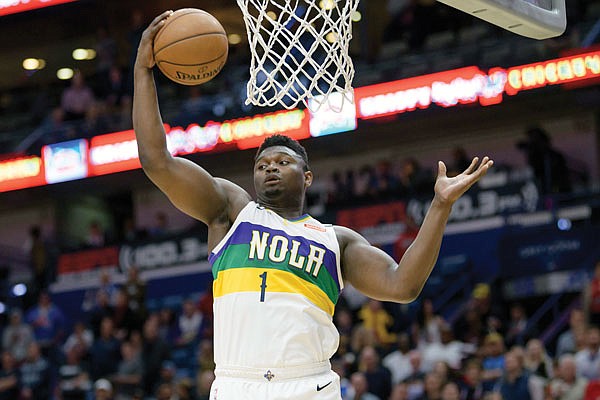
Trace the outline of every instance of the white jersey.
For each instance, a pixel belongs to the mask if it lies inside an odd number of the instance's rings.
[[[289,368],[310,371],[312,366],[320,366],[327,362],[338,348],[339,334],[332,320],[335,305],[343,286],[340,265],[340,250],[333,227],[322,224],[308,215],[292,220],[283,218],[273,211],[250,202],[240,213],[224,238],[208,256],[213,270],[214,320],[214,355],[217,377],[221,371],[263,370],[266,379],[270,380],[268,371],[278,371]]]

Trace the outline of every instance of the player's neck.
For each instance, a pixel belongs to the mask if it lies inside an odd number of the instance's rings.
[[[301,217],[304,213],[304,206],[302,201],[300,204],[289,204],[291,205],[283,204],[275,204],[272,202],[266,201],[262,199],[258,199],[258,204],[268,209],[273,211],[283,218],[288,219],[295,219]]]

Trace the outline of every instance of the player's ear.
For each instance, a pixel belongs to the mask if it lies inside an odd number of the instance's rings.
[[[311,186],[313,179],[313,173],[310,171],[305,171],[304,174],[305,184],[305,188],[307,188],[310,186]]]

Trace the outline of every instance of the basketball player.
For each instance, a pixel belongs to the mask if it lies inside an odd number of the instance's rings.
[[[305,150],[299,143],[284,136],[274,136],[266,139],[257,152],[253,168],[256,201],[242,188],[229,181],[211,176],[207,171],[187,159],[172,157],[167,149],[152,72],[154,64],[152,49],[153,39],[170,13],[166,12],[156,18],[143,33],[135,66],[133,118],[141,163],[146,174],[168,197],[175,207],[208,225],[209,260],[213,267],[215,380],[211,390],[211,400],[259,400],[282,399],[289,400],[340,399],[339,377],[331,370],[329,360],[336,350],[339,335],[332,321],[334,307],[344,283],[348,282],[369,297],[385,301],[410,302],[418,296],[436,261],[452,204],[492,166],[493,162],[485,156],[480,164],[476,157],[462,174],[452,178],[447,177],[445,164],[440,162],[433,201],[414,242],[398,263],[384,252],[370,245],[362,236],[348,228],[326,225],[303,213],[305,192],[313,180]]]

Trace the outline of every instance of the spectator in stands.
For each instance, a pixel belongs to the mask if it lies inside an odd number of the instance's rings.
[[[160,375],[159,373],[160,378],[158,384],[158,385],[169,384],[175,393],[176,382],[177,368],[174,362],[170,360],[164,360],[160,368]]]
[[[10,310],[9,325],[5,327],[2,337],[2,346],[3,350],[10,352],[17,363],[21,363],[25,358],[27,354],[29,346],[34,341],[34,335],[31,326],[22,321],[22,314],[20,310],[16,308]]]
[[[129,307],[129,298],[125,288],[122,287],[117,289],[116,294],[116,299],[114,308],[113,319],[115,331],[115,336],[121,341],[128,337],[133,330],[141,330],[142,321],[137,319],[137,314]]]
[[[494,298],[490,285],[486,283],[477,283],[472,292],[470,304],[476,310],[479,317],[484,324],[484,332],[486,335],[492,333],[500,333],[504,331],[503,314],[501,310],[501,300]]]
[[[393,318],[391,316],[383,307],[381,302],[370,298],[367,303],[362,307],[358,313],[358,317],[362,322],[363,326],[374,333],[378,345],[386,348],[396,341],[396,335],[389,330],[394,324]]]
[[[95,220],[90,223],[88,228],[88,232],[84,240],[84,247],[99,248],[105,246],[107,241],[106,234],[99,221]]]
[[[485,393],[482,382],[482,369],[481,360],[474,358],[467,361],[464,367],[464,373],[460,381],[460,385],[462,389],[464,400],[482,400]]]
[[[90,350],[90,361],[91,365],[90,372],[92,379],[96,380],[110,375],[116,372],[120,358],[120,341],[115,337],[115,333],[113,320],[109,317],[104,317],[101,322],[100,331],[100,335],[95,340]]]
[[[145,317],[146,313],[145,305],[146,295],[146,282],[140,278],[139,269],[136,265],[131,265],[127,272],[127,280],[123,286],[129,298],[129,306],[134,312],[138,321],[142,321]]]
[[[565,354],[570,353],[574,354],[579,350],[576,346],[576,340],[575,342],[576,332],[574,331],[581,331],[585,330],[585,316],[583,310],[575,307],[570,313],[569,320],[569,329],[559,335],[556,348],[556,356],[559,357]]]
[[[151,314],[144,323],[143,332],[143,339],[142,362],[144,366],[144,372],[142,380],[143,389],[148,396],[156,391],[156,385],[159,380],[161,367],[163,362],[171,357],[168,344],[159,337],[159,319],[157,314]]]
[[[202,333],[202,337],[207,338],[213,338],[213,322],[214,318],[213,313],[213,286],[211,280],[207,285],[205,290],[198,300],[197,306],[199,311],[203,316],[204,321],[203,326]]]
[[[600,379],[600,327],[592,326],[587,329],[586,336],[586,347],[575,354],[575,360],[578,374],[590,380],[591,381]]]
[[[61,99],[61,106],[64,113],[64,120],[80,120],[84,118],[85,114],[94,103],[95,99],[92,89],[85,83],[84,77],[80,70],[76,70],[71,81],[71,85],[63,91]]]
[[[199,310],[196,307],[194,303],[190,298],[184,301],[182,308],[182,312],[178,319],[179,336],[175,342],[178,345],[185,346],[193,343],[198,339],[203,321],[203,317]]]
[[[340,391],[342,400],[352,400],[355,394],[354,389],[348,377],[348,369],[347,367],[348,363],[341,357],[336,357],[331,360],[332,366],[332,370],[340,376]]]
[[[196,400],[209,400],[211,386],[215,378],[214,372],[209,370],[198,372],[196,380],[197,381],[196,386]]]
[[[164,212],[159,211],[155,215],[155,221],[153,226],[149,230],[150,236],[155,237],[161,237],[166,235],[170,232],[168,217]]]
[[[127,93],[126,84],[121,68],[117,65],[114,64],[109,67],[107,83],[104,93],[104,100],[109,109],[113,111],[117,111],[124,100],[125,97],[130,97]]]
[[[17,367],[17,363],[14,357],[10,351],[4,350],[2,354],[0,374],[0,400],[13,400],[18,399],[19,395],[20,377],[19,371]]]
[[[369,392],[373,393],[381,399],[387,399],[391,392],[391,374],[388,369],[381,365],[379,356],[373,346],[367,346],[361,351],[360,355],[359,370],[364,373],[365,376],[368,383]]]
[[[175,391],[173,386],[167,383],[164,383],[159,385],[155,391],[155,396],[156,400],[174,400]]]
[[[58,392],[59,390],[61,400],[86,400],[88,393],[92,387],[92,382],[89,377],[89,373],[86,367],[82,361],[81,354],[76,347],[74,347],[67,351],[65,362],[58,368]]]
[[[468,168],[472,160],[468,158],[466,151],[463,147],[455,147],[452,152],[452,156],[453,160],[448,170],[448,176],[455,176],[459,174],[467,168]]]
[[[413,341],[419,346],[429,343],[439,343],[441,340],[441,326],[445,323],[442,317],[436,314],[435,315],[432,299],[426,298],[421,301],[421,306],[417,315],[416,321],[413,325]]]
[[[198,369],[202,371],[207,370],[214,370],[215,365],[214,361],[213,352],[213,340],[202,339],[198,347],[197,358]]]
[[[111,382],[104,378],[102,378],[97,380],[94,384],[94,400],[113,400],[113,388]]]
[[[29,237],[24,246],[25,250],[29,256],[29,261],[30,267],[33,273],[34,289],[36,295],[46,288],[48,281],[48,253],[46,244],[42,234],[41,228],[38,224],[29,228]]]
[[[158,314],[159,324],[159,337],[164,341],[168,343],[174,342],[177,337],[177,321],[175,317],[175,313],[171,308],[165,307],[160,310]]]
[[[65,331],[65,317],[63,313],[57,306],[53,304],[48,293],[44,291],[39,295],[38,304],[30,309],[26,316],[26,322],[32,326],[35,338],[37,342],[47,356],[54,360],[55,358],[54,351],[60,344],[63,339]]]
[[[519,304],[513,304],[510,309],[510,318],[508,322],[505,338],[505,344],[510,347],[514,345],[524,345],[526,341],[529,337],[535,336],[535,332],[532,332],[533,327],[528,326],[528,319],[524,307]]]
[[[539,377],[546,381],[554,377],[553,359],[548,355],[544,346],[540,339],[535,338],[528,341],[525,349],[524,366],[527,371],[531,374]]]
[[[588,382],[586,378],[578,375],[575,359],[571,354],[563,354],[558,361],[558,367],[556,377],[551,381],[547,391],[551,400],[579,400],[583,398]]]
[[[112,318],[114,313],[114,309],[110,303],[110,296],[107,291],[98,289],[95,292],[96,303],[91,310],[89,314],[89,323],[93,334],[97,339],[100,335],[101,322],[106,318]]]
[[[482,352],[484,356],[482,363],[483,370],[482,377],[484,391],[490,391],[494,387],[498,380],[502,377],[504,369],[504,342],[502,336],[497,333],[492,333],[487,335],[484,341]]]
[[[409,352],[409,359],[411,366],[410,373],[402,382],[407,384],[408,386],[409,395],[410,399],[414,399],[422,395],[423,391],[424,382],[425,374],[421,367],[421,353],[416,349]]]
[[[355,394],[353,400],[384,400],[369,391],[368,380],[363,372],[356,372],[351,375],[351,381]]]
[[[523,359],[521,354],[517,351],[511,350],[505,354],[504,370],[503,375],[496,386],[496,390],[501,394],[503,399],[536,400],[543,400],[544,388],[543,381],[529,374],[523,367]]]
[[[455,382],[451,381],[449,381],[444,384],[442,388],[441,395],[441,400],[462,400],[460,391],[459,387]]]
[[[95,78],[101,87],[108,82],[110,68],[115,65],[117,54],[117,45],[115,39],[110,34],[108,27],[104,25],[102,25],[97,28],[96,35],[96,43],[95,47],[96,55],[96,74]]]
[[[397,238],[394,243],[393,252],[393,256],[399,259],[403,256],[406,251],[416,238],[419,230],[419,226],[411,215],[406,215],[406,217],[403,222],[404,222],[404,229]]]
[[[118,365],[116,373],[111,378],[112,383],[115,385],[115,394],[116,400],[127,399],[132,398],[140,386],[142,381],[143,367],[140,351],[133,346],[130,342],[126,341],[121,344],[121,360]]]
[[[460,318],[453,324],[454,334],[457,339],[465,343],[469,343],[476,346],[480,345],[482,339],[485,335],[485,330],[484,323],[477,310],[473,305],[469,304]]]
[[[92,345],[94,340],[94,336],[91,330],[86,327],[82,321],[77,321],[74,326],[73,331],[68,337],[64,344],[62,348],[65,355],[74,349],[80,356],[85,357],[87,356]]]
[[[441,400],[441,392],[443,383],[441,377],[435,372],[430,372],[426,374],[424,381],[424,390],[422,395],[417,400]]]
[[[392,388],[392,392],[390,396],[389,400],[409,400],[409,392],[408,385],[405,383],[398,383]]]
[[[397,178],[400,185],[400,192],[399,194],[405,197],[413,197],[429,193],[433,179],[432,174],[424,170],[415,158],[409,158],[403,161],[397,174]]]
[[[565,158],[560,152],[552,147],[551,140],[547,132],[539,126],[529,128],[526,132],[527,139],[517,142],[517,147],[525,152],[529,164],[533,171],[541,191],[543,194],[560,193],[567,193],[571,191],[571,184],[569,176],[569,172]]]
[[[437,362],[443,362],[453,369],[459,369],[463,358],[470,354],[474,353],[476,349],[473,345],[464,343],[454,339],[452,330],[448,324],[442,324],[440,331],[440,342],[423,342],[421,349],[423,356],[423,370],[427,372],[432,370]]]
[[[397,347],[396,350],[390,353],[384,357],[382,363],[392,374],[392,382],[395,386],[409,376],[411,371],[410,356],[410,339],[408,333],[402,333],[398,335]]]
[[[42,355],[40,347],[36,342],[30,344],[27,357],[20,368],[21,386],[21,391],[20,395],[22,400],[37,400],[48,399],[50,396],[50,364]]]
[[[107,133],[111,131],[111,127],[107,118],[105,105],[95,100],[88,108],[85,113],[84,117],[79,126],[80,137],[91,138],[97,135]]]
[[[597,326],[600,326],[600,260],[595,265],[593,278],[590,281],[586,287],[584,293],[584,309],[586,318],[589,324]]]

